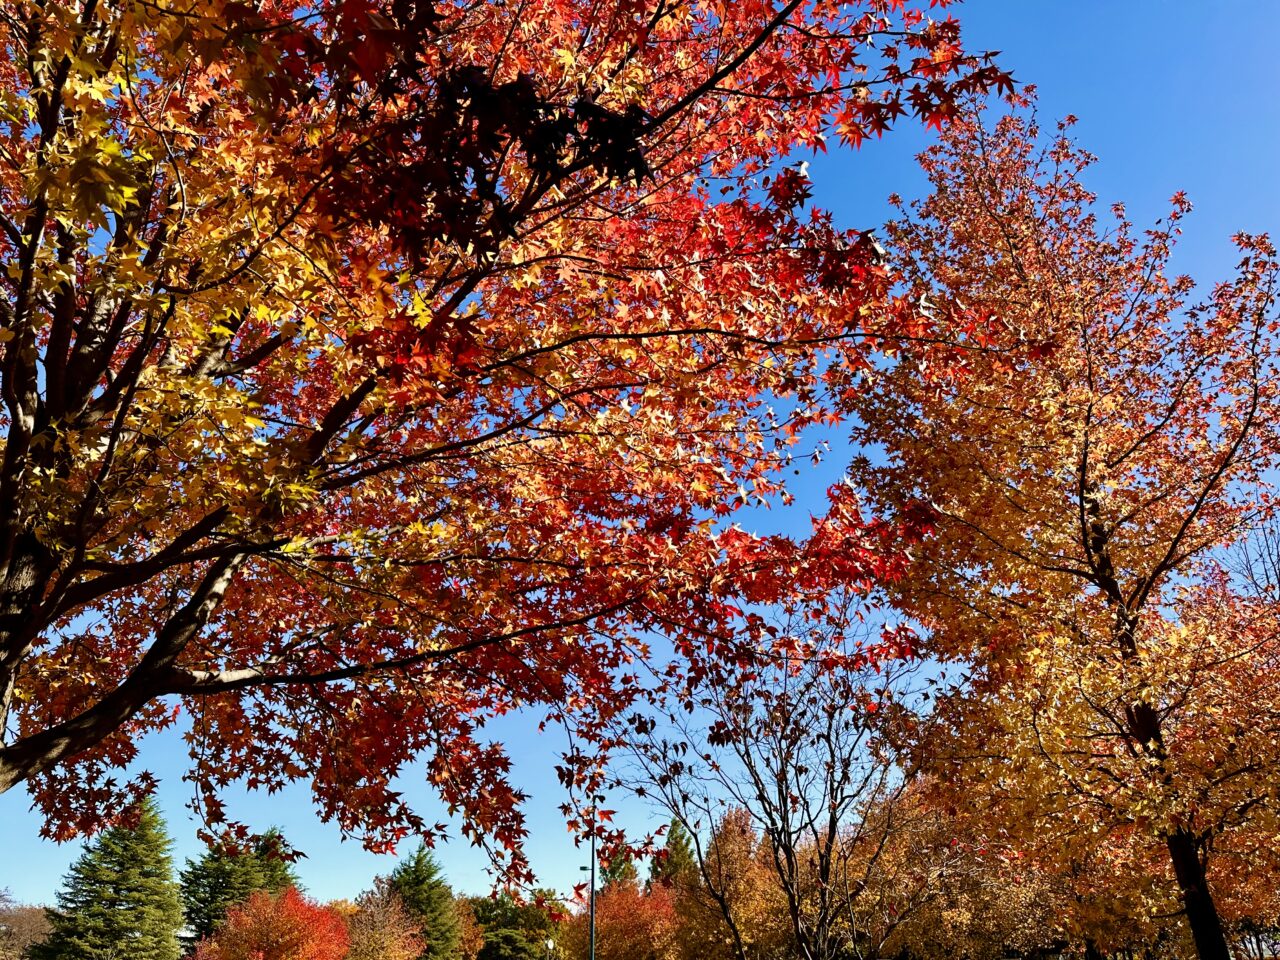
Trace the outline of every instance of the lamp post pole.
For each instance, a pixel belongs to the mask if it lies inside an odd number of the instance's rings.
[[[596,836],[594,828],[594,815],[591,839],[591,861],[589,911],[589,960],[595,960],[596,950],[596,916],[595,912],[596,874]]]
[[[597,864],[596,849],[596,817],[597,805],[604,797],[597,796],[592,798],[593,802],[591,807],[590,863],[588,867],[581,867],[585,871],[589,870],[589,960],[595,960],[596,950],[595,902],[596,886],[596,868]]]

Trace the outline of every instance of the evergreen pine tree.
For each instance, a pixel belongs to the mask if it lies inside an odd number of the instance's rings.
[[[673,818],[667,831],[665,845],[665,858],[656,858],[651,862],[649,882],[670,885],[696,880],[698,873],[697,864],[690,835],[679,820]]]
[[[438,865],[425,844],[421,844],[414,854],[398,865],[389,878],[390,886],[399,896],[410,913],[421,926],[421,937],[425,945],[420,960],[456,960],[459,956],[459,931],[452,893],[442,876]]]
[[[57,898],[57,909],[47,911],[52,931],[47,941],[31,949],[33,960],[176,960],[181,955],[177,934],[183,920],[178,889],[172,874],[171,843],[155,804],[147,799],[138,811],[135,826],[112,826],[90,843],[69,873]]]
[[[620,885],[636,886],[638,879],[638,872],[633,860],[630,856],[624,854],[615,857],[601,865],[599,872],[599,888],[602,890],[611,886]]]
[[[247,850],[233,850],[226,848],[208,848],[199,860],[189,861],[181,873],[182,901],[191,944],[211,936],[223,920],[229,908],[244,903],[254,891],[264,890],[276,895],[289,887],[298,885],[291,866],[283,856],[283,841],[278,831],[273,828],[257,838]]]
[[[278,828],[272,827],[256,838],[253,847],[253,852],[260,866],[263,881],[262,888],[273,894],[279,894],[287,888],[292,886],[300,891],[304,889],[298,880],[289,857],[289,848]]]

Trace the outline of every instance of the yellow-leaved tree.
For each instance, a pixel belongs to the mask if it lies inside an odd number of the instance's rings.
[[[1169,218],[1137,233],[1119,208],[1102,217],[1079,177],[1091,158],[1069,141],[1065,125],[1045,141],[1027,113],[1014,111],[988,130],[977,116],[956,123],[923,159],[935,191],[892,226],[892,258],[905,277],[923,329],[960,342],[957,350],[909,347],[884,372],[875,391],[850,399],[863,424],[856,437],[884,449],[884,459],[854,471],[887,516],[926,515],[935,529],[891,592],[897,606],[922,626],[931,653],[968,664],[967,674],[940,706],[942,728],[925,746],[972,803],[982,800],[1031,846],[1047,837],[1092,856],[1111,848],[1137,869],[1145,913],[1183,911],[1201,960],[1227,960],[1229,947],[1214,894],[1234,874],[1264,884],[1273,878],[1273,845],[1278,798],[1273,768],[1280,756],[1280,648],[1274,608],[1223,571],[1222,552],[1275,510],[1270,480],[1280,460],[1280,380],[1277,376],[1276,261],[1266,237],[1238,236],[1240,267],[1193,306],[1193,281],[1167,273],[1169,254],[1189,204],[1178,195]]]

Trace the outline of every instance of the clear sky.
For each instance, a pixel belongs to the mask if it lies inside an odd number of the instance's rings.
[[[1162,214],[1172,193],[1184,189],[1196,205],[1174,265],[1209,283],[1226,275],[1235,259],[1228,237],[1238,230],[1280,233],[1280,191],[1275,180],[1280,132],[1280,7],[1268,0],[971,0],[954,8],[971,49],[996,49],[1019,83],[1035,83],[1045,124],[1068,112],[1080,118],[1076,138],[1101,159],[1087,180],[1105,204],[1124,199],[1138,225]],[[271,796],[231,796],[228,812],[259,830],[275,824],[308,856],[298,867],[305,886],[319,898],[351,897],[393,866],[394,858],[373,856],[315,819],[305,785]],[[922,130],[907,125],[856,153],[840,150],[812,162],[817,201],[835,212],[839,221],[851,227],[872,227],[887,216],[886,196],[893,191],[909,198],[920,195],[926,185],[912,158],[929,140]],[[585,854],[574,849],[557,808],[562,799],[552,770],[559,742],[536,734],[530,718],[507,717],[492,727],[493,738],[506,743],[515,760],[514,778],[529,794],[530,856],[544,883],[564,892],[579,880]],[[58,845],[38,839],[39,823],[22,791],[0,795],[0,886],[26,902],[49,902],[79,844]],[[175,737],[160,737],[144,745],[147,767],[163,779],[159,796],[181,859],[198,852],[193,825],[184,806],[190,792],[181,781],[183,751]],[[484,857],[460,841],[441,845],[437,854],[456,889],[474,893],[488,890]],[[773,522],[801,526],[825,485],[835,464],[804,478],[795,510]],[[424,784],[409,777],[403,786],[431,821],[444,816]],[[618,799],[624,821],[643,831],[661,821],[641,806]]]

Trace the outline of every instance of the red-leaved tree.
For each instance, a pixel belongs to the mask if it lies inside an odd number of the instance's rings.
[[[215,934],[198,945],[195,955],[196,960],[343,960],[347,953],[349,939],[345,920],[337,911],[319,904],[300,894],[296,888],[290,886],[276,896],[262,890],[254,893],[247,902],[228,911],[226,919]]]
[[[869,313],[887,281],[870,243],[807,207],[809,182],[786,158],[835,137],[855,143],[908,111],[941,125],[958,95],[1008,82],[997,69],[960,52],[958,27],[891,0],[771,0],[735,4],[563,0],[437,5],[422,0],[198,1],[50,0],[14,3],[0,22],[0,429],[0,791],[27,784],[55,837],[70,837],[154,782],[118,778],[145,733],[179,724],[188,741],[200,813],[219,822],[218,790],[234,780],[265,789],[309,779],[322,812],[378,849],[431,827],[405,805],[393,782],[411,759],[425,755],[430,779],[475,835],[515,849],[524,832],[504,755],[475,734],[486,717],[531,704],[599,747],[604,714],[629,703],[645,631],[667,632],[691,665],[726,654],[740,598],[775,602],[799,584],[875,578],[883,561],[876,531],[826,532],[812,544],[748,535],[727,520],[740,505],[784,496],[778,472],[800,428],[830,415],[818,391],[821,346],[843,342],[842,369],[865,369],[869,340],[911,334],[893,312]],[[579,787],[583,767],[567,763],[565,781]]]

